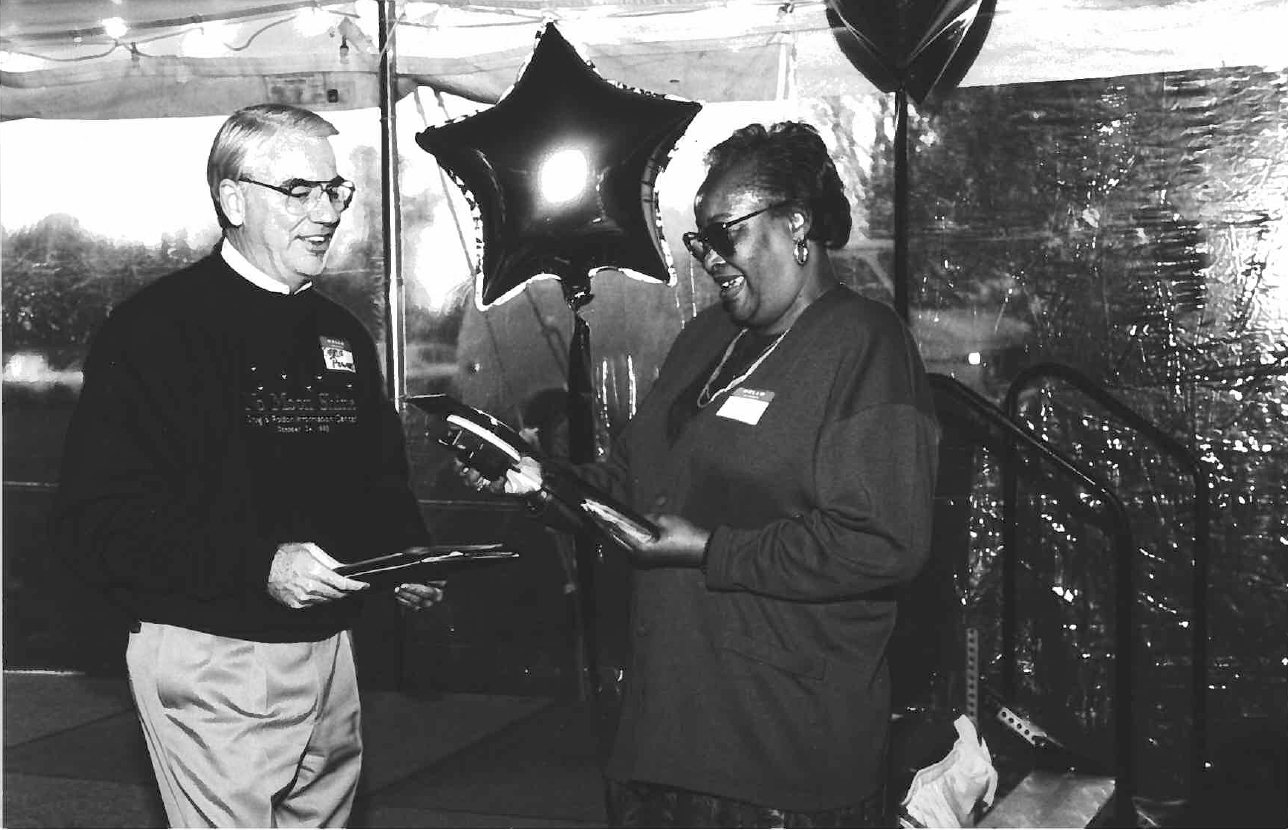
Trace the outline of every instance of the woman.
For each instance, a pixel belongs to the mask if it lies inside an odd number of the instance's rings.
[[[626,826],[878,826],[890,695],[884,652],[896,616],[891,589],[912,579],[928,556],[938,431],[921,360],[908,331],[894,312],[839,285],[827,253],[848,239],[852,219],[840,179],[818,133],[803,123],[741,128],[708,154],[708,174],[694,201],[699,232],[684,235],[689,249],[719,286],[720,303],[699,314],[678,336],[652,389],[617,442],[610,461],[578,471],[653,518],[662,531],[658,541],[633,549],[632,652],[615,743],[607,769],[611,818]],[[492,486],[515,494],[529,489],[516,475]],[[530,478],[541,472],[525,460]]]

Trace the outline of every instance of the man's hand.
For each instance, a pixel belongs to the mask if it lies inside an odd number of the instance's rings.
[[[660,534],[656,541],[639,544],[632,549],[632,560],[637,565],[647,567],[701,567],[706,545],[710,537],[710,532],[679,516],[654,514],[647,517],[659,528]]]
[[[431,607],[443,599],[444,593],[445,580],[438,580],[427,583],[405,583],[398,586],[395,590],[395,597],[400,604],[412,610],[423,610]]]
[[[268,593],[279,603],[289,608],[298,609],[336,600],[368,588],[368,584],[339,575],[332,570],[340,564],[311,541],[279,544],[271,566],[267,586]]]

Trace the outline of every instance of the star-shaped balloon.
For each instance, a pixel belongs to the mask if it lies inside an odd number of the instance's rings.
[[[529,279],[544,273],[588,290],[590,273],[608,267],[669,284],[675,279],[671,257],[663,241],[654,183],[679,136],[700,110],[701,104],[630,89],[600,77],[552,24],[547,24],[517,81],[496,105],[479,113],[423,131],[416,139],[454,178],[474,204],[481,229],[482,252],[476,296],[481,309],[518,293]]]
[[[919,105],[932,93],[950,90],[960,82],[977,56],[989,30],[997,0],[827,0],[826,14],[839,47],[850,62],[884,93],[902,89]]]

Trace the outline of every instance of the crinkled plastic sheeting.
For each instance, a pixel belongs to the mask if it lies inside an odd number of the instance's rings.
[[[915,327],[930,369],[951,374],[999,402],[1019,369],[1047,360],[1068,364],[1100,384],[1202,458],[1212,474],[1209,679],[1212,758],[1217,776],[1245,724],[1262,722],[1283,734],[1288,634],[1288,527],[1285,523],[1288,392],[1288,79],[1283,72],[1233,69],[963,90],[918,114],[913,127],[911,269]],[[1141,793],[1174,797],[1188,791],[1194,511],[1192,482],[1183,470],[1067,383],[1050,382],[1021,397],[1021,414],[1041,435],[1108,481],[1129,511],[1136,543],[1135,578],[1137,772]],[[1107,762],[1113,715],[1113,552],[1102,520],[1085,498],[1043,466],[1032,464],[1021,484],[1019,701],[1035,720]],[[961,586],[969,616],[996,657],[1000,498],[996,457],[982,454],[975,474],[971,572]]]

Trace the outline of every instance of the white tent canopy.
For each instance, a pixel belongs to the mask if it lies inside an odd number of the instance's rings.
[[[0,18],[0,116],[14,118],[125,118],[224,114],[245,104],[269,100],[299,103],[317,109],[354,109],[378,104],[377,0],[274,2],[270,0],[2,0]],[[635,87],[701,101],[755,100],[842,93],[868,84],[840,53],[827,26],[824,0],[502,0],[430,2],[399,1],[393,41],[400,95],[421,84],[483,102],[493,102],[512,84],[542,22],[553,19],[603,76]],[[1288,31],[1288,1],[1274,0],[999,0],[989,36],[963,84],[979,86],[1229,66],[1283,66],[1288,60],[1281,33]]]

